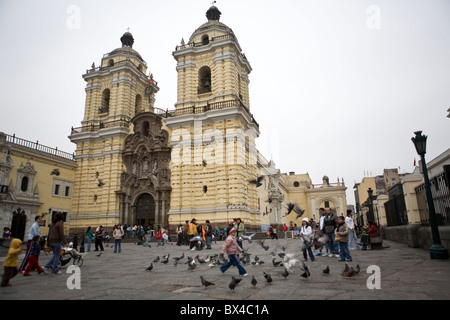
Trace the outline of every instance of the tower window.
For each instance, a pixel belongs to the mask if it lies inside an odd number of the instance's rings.
[[[112,59],[111,58],[108,62],[108,67],[110,67],[114,66],[114,60]]]
[[[136,94],[135,107],[135,112],[136,114],[141,111],[142,111],[142,98],[140,94],[138,94],[137,96]]]
[[[105,113],[109,112],[110,100],[110,91],[109,89],[105,89],[102,94],[101,107],[100,109],[99,107],[99,113]]]
[[[208,35],[204,35],[202,38],[202,44],[205,45],[209,44],[209,37]]]
[[[144,122],[143,123],[143,128],[142,132],[144,136],[149,136],[150,129],[149,124],[150,123],[146,121]]]
[[[199,83],[198,94],[207,93],[211,92],[212,91],[211,80],[211,70],[209,67],[205,66],[199,70]]]
[[[28,188],[28,177],[23,177],[22,179],[21,186],[21,190],[24,192],[26,192]]]

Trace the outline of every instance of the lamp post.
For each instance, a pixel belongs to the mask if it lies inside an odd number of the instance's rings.
[[[441,244],[439,232],[436,220],[436,214],[433,200],[431,190],[427,169],[425,158],[427,137],[428,136],[422,135],[422,131],[418,131],[414,133],[416,136],[411,139],[413,142],[417,152],[420,155],[422,164],[422,169],[424,177],[425,188],[429,214],[429,218],[431,229],[433,243],[429,250],[431,259],[448,259],[449,257],[448,251]]]
[[[373,191],[370,187],[368,190],[368,192],[370,203],[370,220],[374,221],[375,220],[374,218],[373,201]],[[369,221],[369,216],[368,219]]]

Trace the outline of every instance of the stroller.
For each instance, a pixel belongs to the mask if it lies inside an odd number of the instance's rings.
[[[80,254],[77,250],[73,248],[73,242],[70,242],[68,247],[62,247],[61,249],[60,262],[60,266],[64,266],[68,264],[69,263],[72,258],[73,260],[73,265],[80,267],[83,265],[83,258],[84,254]]]

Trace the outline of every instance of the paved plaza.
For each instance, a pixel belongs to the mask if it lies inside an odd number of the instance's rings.
[[[61,273],[55,276],[33,272],[29,278],[19,274],[10,281],[13,286],[0,288],[0,300],[42,299],[69,300],[206,300],[336,300],[360,299],[365,300],[408,300],[412,299],[427,300],[450,299],[450,261],[430,260],[427,250],[410,248],[406,245],[385,240],[383,245],[387,248],[380,250],[351,250],[353,261],[348,263],[349,267],[359,265],[361,270],[358,275],[350,278],[341,276],[345,264],[334,257],[317,257],[314,262],[305,262],[310,269],[310,278],[301,278],[302,270],[297,269],[285,279],[282,275],[284,268],[273,266],[271,252],[276,249],[278,254],[285,247],[287,253],[294,253],[296,258],[301,259],[300,242],[295,239],[283,239],[275,240],[267,239],[264,244],[270,246],[266,252],[259,244],[259,240],[255,240],[250,244],[244,240],[244,246],[250,254],[251,261],[256,254],[265,263],[260,265],[246,264],[248,275],[237,286],[235,291],[231,293],[228,286],[232,276],[239,278],[237,268],[231,267],[226,273],[222,273],[218,266],[210,267],[208,263],[200,264],[192,271],[187,269],[186,258],[201,255],[205,257],[220,252],[223,242],[212,243],[212,250],[191,251],[185,246],[177,247],[175,243],[157,247],[153,241],[150,248],[128,243],[122,243],[122,253],[115,254],[110,244],[99,257],[97,252],[90,252],[84,258],[84,263],[79,270],[68,274],[68,267],[61,268]],[[161,261],[165,254],[170,254],[168,264],[153,263],[153,271],[145,270],[158,255]],[[202,286],[200,275],[216,285],[206,287]],[[41,253],[40,262],[43,266],[52,255]],[[274,280],[270,285],[266,283],[263,272],[270,274]],[[80,289],[70,287],[77,283],[72,277],[79,274]],[[173,258],[181,256],[184,252],[184,257],[175,267]],[[258,282],[254,288],[251,283],[253,275]],[[322,272],[328,265],[331,273],[327,275]],[[380,289],[374,288],[379,283]],[[276,262],[282,260],[277,256]]]

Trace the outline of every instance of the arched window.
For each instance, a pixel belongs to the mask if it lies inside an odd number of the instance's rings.
[[[105,89],[102,94],[101,107],[100,109],[99,107],[99,113],[105,113],[109,112],[110,100],[110,91],[109,89]]]
[[[150,131],[149,122],[147,121],[145,121],[143,122],[142,133],[144,136],[148,136]]]
[[[205,66],[199,69],[199,83],[198,94],[207,93],[208,93],[212,91],[211,78],[211,70],[209,67]]]
[[[209,37],[208,35],[204,35],[202,38],[202,44],[205,45],[209,44]]]
[[[21,191],[26,192],[28,189],[28,177],[23,177],[21,183]]]
[[[140,94],[138,94],[136,95],[135,104],[135,112],[136,114],[140,112],[141,110],[142,112],[142,98]]]
[[[114,60],[112,59],[111,58],[108,62],[108,67],[110,67],[114,66]]]

